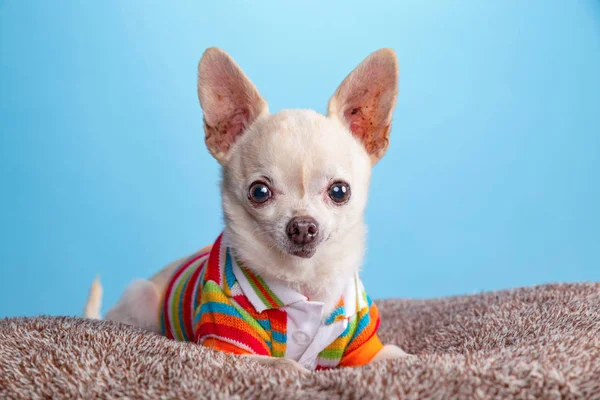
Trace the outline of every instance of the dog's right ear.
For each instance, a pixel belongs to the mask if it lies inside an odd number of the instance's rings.
[[[198,65],[198,96],[204,115],[205,142],[208,149],[215,158],[222,164],[226,161],[228,151],[235,142],[260,115],[268,113],[268,107],[266,101],[262,98],[254,85],[230,56],[222,50],[215,48],[210,48],[205,51]]]

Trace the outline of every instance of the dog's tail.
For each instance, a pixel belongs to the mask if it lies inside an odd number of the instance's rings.
[[[83,315],[84,318],[95,319],[101,319],[100,311],[101,309],[101,303],[103,292],[99,277],[96,277],[92,283],[89,292],[87,302],[84,308]]]

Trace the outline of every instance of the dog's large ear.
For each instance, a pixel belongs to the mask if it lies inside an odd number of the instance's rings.
[[[230,56],[222,50],[215,48],[210,48],[205,51],[198,65],[198,96],[204,115],[205,142],[208,149],[215,158],[221,163],[225,161],[229,149],[234,143],[261,114],[268,113],[268,107],[266,101],[262,98],[254,85]]]
[[[371,159],[373,166],[383,156],[389,145],[389,136],[391,131],[392,115],[395,107],[398,91],[398,80],[399,72],[397,59],[393,49],[380,49],[370,55],[345,78],[329,102],[328,109],[328,115],[337,117],[345,124],[356,138],[360,139]]]

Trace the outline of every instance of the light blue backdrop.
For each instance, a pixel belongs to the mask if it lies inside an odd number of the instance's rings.
[[[394,47],[401,62],[400,98],[395,115],[391,150],[375,170],[368,213],[370,236],[364,279],[372,297],[433,297],[559,281],[600,280],[600,2],[592,0],[410,1],[178,1],[90,1],[0,1],[0,315],[79,314],[94,275],[100,274],[105,287],[105,311],[132,278],[149,276],[164,264],[211,242],[221,229],[217,165],[204,149],[201,114],[196,95],[196,65],[205,47],[218,46],[231,53],[250,76],[275,111],[285,108],[314,108],[323,112],[330,95],[348,72],[370,52],[380,47]]]

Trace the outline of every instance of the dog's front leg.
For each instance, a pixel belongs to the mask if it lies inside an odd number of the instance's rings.
[[[395,345],[387,344],[376,354],[370,362],[371,363],[384,360],[390,359],[407,358],[411,358],[415,356],[407,353],[399,347]]]
[[[242,357],[246,357],[253,360],[262,365],[267,367],[289,371],[295,371],[304,374],[309,374],[310,371],[292,359],[271,357],[258,355],[245,355]]]

